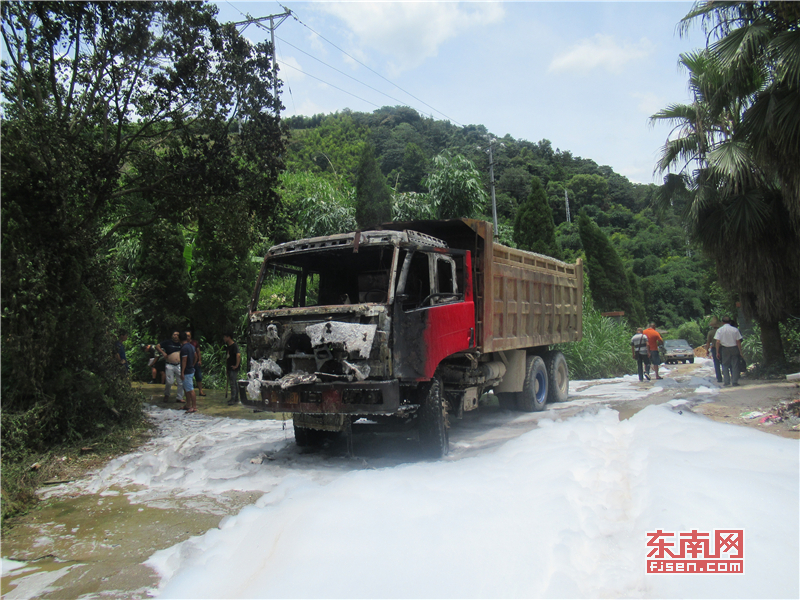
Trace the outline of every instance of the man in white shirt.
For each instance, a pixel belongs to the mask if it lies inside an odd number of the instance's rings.
[[[645,376],[649,382],[650,378],[649,374],[650,364],[648,345],[648,338],[643,332],[643,328],[639,327],[636,334],[631,338],[631,345],[633,356],[637,361],[637,365],[639,381],[642,381]]]
[[[739,386],[738,381],[740,373],[741,342],[742,336],[738,329],[731,325],[731,320],[728,316],[722,318],[723,324],[717,331],[714,337],[716,341],[716,351],[722,366],[723,382],[723,386]]]

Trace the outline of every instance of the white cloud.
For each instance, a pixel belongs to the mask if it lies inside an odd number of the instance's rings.
[[[650,116],[663,108],[667,103],[663,98],[658,95],[651,92],[634,92],[632,95],[638,102],[637,108],[640,113]]]
[[[333,2],[319,5],[324,11],[341,19],[351,31],[356,41],[367,56],[370,48],[387,56],[394,74],[416,67],[432,56],[436,56],[440,45],[473,29],[477,36],[479,27],[502,19],[505,12],[501,4],[495,3],[405,2]]]
[[[600,68],[616,74],[622,72],[624,66],[628,63],[648,56],[653,52],[654,46],[648,39],[644,38],[635,43],[627,42],[621,43],[611,36],[602,34],[597,34],[591,38],[584,39],[567,51],[553,58],[548,68],[548,72],[586,72]]]

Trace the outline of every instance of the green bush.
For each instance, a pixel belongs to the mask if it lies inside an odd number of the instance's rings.
[[[226,346],[221,342],[214,344],[208,343],[208,340],[201,340],[201,348],[203,360],[203,386],[207,389],[224,389],[227,384],[226,361]],[[240,343],[240,349],[244,356],[244,349]]]
[[[790,363],[797,360],[800,356],[800,320],[792,320],[780,324],[780,328],[781,338],[786,358]],[[742,345],[743,352],[749,364],[756,363],[761,363],[763,360],[763,351],[762,347],[760,326],[756,322],[752,322],[752,333],[743,336]]]
[[[684,339],[694,348],[705,344],[706,336],[706,332],[701,327],[699,323],[695,321],[688,321],[677,328],[675,332],[674,337],[678,339]]]

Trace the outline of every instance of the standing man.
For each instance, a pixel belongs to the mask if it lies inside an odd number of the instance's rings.
[[[126,353],[124,343],[128,338],[128,332],[124,329],[120,329],[118,335],[118,339],[115,343],[114,350],[114,356],[120,367],[120,372],[127,375],[129,371],[129,365],[126,357]]]
[[[722,324],[714,315],[709,324],[709,329],[705,346],[707,354],[711,356],[713,361],[715,372],[717,382],[722,383],[723,379],[721,371],[721,367],[720,358],[716,350],[715,334]]]
[[[197,390],[196,394],[200,396],[206,396],[202,389],[202,380],[203,376],[202,369],[202,355],[200,350],[199,343],[196,339],[194,339],[191,331],[186,331],[188,338],[188,342],[194,347],[196,356],[196,362],[194,368],[194,382],[196,385]]]
[[[231,398],[227,405],[235,405],[239,403],[238,396],[238,374],[241,362],[241,354],[238,345],[233,341],[233,332],[226,332],[223,337],[226,348],[227,355],[226,364],[228,377],[231,393]]]
[[[659,376],[659,367],[661,363],[659,349],[659,343],[663,344],[663,339],[660,334],[656,329],[655,323],[650,323],[649,328],[643,331],[643,334],[648,338],[648,346],[649,358],[653,368],[656,380],[664,379]]]
[[[148,367],[151,373],[151,379],[150,384],[156,383],[157,371],[155,366],[156,360],[157,362],[155,346],[151,344],[141,344],[141,349],[145,354],[148,358]]]
[[[741,346],[742,335],[739,330],[731,324],[731,318],[726,316],[722,320],[723,324],[717,331],[714,337],[716,341],[716,350],[721,362],[724,386],[730,385],[735,386],[739,386]]]
[[[180,383],[180,352],[181,348],[180,339],[180,334],[177,329],[172,332],[171,338],[156,345],[156,349],[162,356],[166,362],[165,367],[166,376],[165,381],[164,402],[168,402],[172,383],[177,382],[176,400],[183,403],[184,392],[183,387]]]
[[[648,338],[643,332],[643,328],[639,327],[636,334],[631,338],[631,345],[633,356],[637,361],[637,370],[640,383],[645,377],[649,382],[650,378],[649,373],[650,366],[650,362],[648,346]]]
[[[186,397],[186,406],[187,412],[192,413],[197,412],[196,403],[196,398],[193,385],[193,381],[195,369],[196,357],[194,346],[189,342],[187,332],[180,332],[179,339],[181,343],[180,354],[180,372],[182,388]]]

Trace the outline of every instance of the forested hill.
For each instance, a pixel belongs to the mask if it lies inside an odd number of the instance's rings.
[[[560,258],[571,261],[584,253],[576,221],[581,211],[596,223],[616,249],[647,319],[654,319],[661,325],[674,327],[707,314],[716,287],[713,267],[689,246],[688,238],[675,213],[656,215],[649,205],[658,186],[631,183],[628,179],[588,158],[575,157],[570,151],[554,148],[550,140],[532,142],[507,135],[495,140],[493,151],[497,213],[502,242],[514,245],[513,224],[520,206],[531,194],[533,177],[539,178],[553,219]],[[393,192],[396,213],[418,193],[426,192],[425,176],[431,172],[434,158],[445,152],[465,157],[474,164],[486,194],[478,213],[491,221],[489,142],[495,137],[482,125],[458,126],[422,116],[408,107],[385,107],[370,113],[345,111],[327,115],[288,117],[282,122],[288,134],[286,166],[281,193],[287,216],[300,213],[303,219],[289,219],[277,236],[284,239],[348,228],[360,154],[365,141],[373,146],[379,166]],[[566,222],[565,189],[568,194],[571,222]]]

